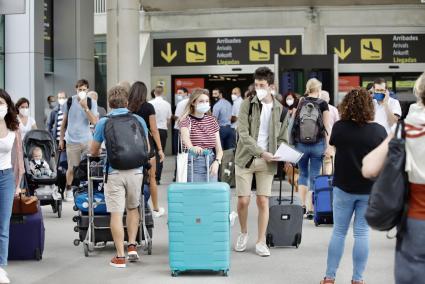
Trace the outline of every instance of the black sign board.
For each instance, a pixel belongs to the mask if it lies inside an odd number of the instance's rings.
[[[394,63],[398,64],[411,63],[425,63],[425,34],[374,34],[370,35],[327,35],[327,54],[337,53],[340,63]]]
[[[49,72],[53,72],[53,0],[44,0],[44,45],[45,67],[45,71]]]
[[[266,36],[244,37],[225,37],[203,38],[184,38],[162,39],[154,39],[153,43],[154,57],[153,67],[213,65],[233,65],[256,64],[272,64],[275,52],[285,56],[292,56],[302,53],[302,44],[300,35],[294,35],[292,36]]]

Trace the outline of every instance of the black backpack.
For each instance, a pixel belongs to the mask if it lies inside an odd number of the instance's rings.
[[[109,115],[105,124],[104,133],[107,155],[107,162],[112,168],[120,170],[126,170],[138,168],[147,164],[149,155],[146,137],[146,134],[141,124],[131,112],[118,115]]]
[[[320,139],[324,137],[325,129],[323,119],[323,115],[320,109],[321,100],[314,101],[312,100],[302,99],[297,109],[294,121],[293,128],[293,137],[296,142],[300,143],[309,144],[313,144],[318,143]]]

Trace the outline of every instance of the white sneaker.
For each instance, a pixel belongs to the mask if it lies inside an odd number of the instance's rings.
[[[0,267],[0,284],[8,284],[10,283],[10,279],[7,276],[7,272],[5,270]]]
[[[153,210],[152,212],[152,216],[155,218],[159,218],[165,214],[165,209],[161,207],[157,210],[159,211]]]
[[[263,257],[270,256],[270,251],[266,244],[262,242],[260,242],[256,244],[256,252],[258,255]]]
[[[65,194],[65,201],[70,202],[74,200],[73,191],[71,190],[67,190]]]
[[[242,252],[246,250],[247,245],[248,241],[248,233],[239,233],[236,244],[234,249],[238,252]]]

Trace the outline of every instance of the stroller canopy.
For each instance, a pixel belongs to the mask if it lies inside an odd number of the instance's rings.
[[[45,157],[44,157],[48,162],[50,159],[50,157],[54,156],[56,152],[56,144],[52,136],[48,131],[44,130],[35,129],[28,132],[25,136],[23,142],[23,146],[24,156],[28,158],[32,158],[32,149],[37,146],[41,148]]]

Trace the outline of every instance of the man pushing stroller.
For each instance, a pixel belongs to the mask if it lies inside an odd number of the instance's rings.
[[[149,146],[147,138],[147,127],[145,121],[140,117],[129,112],[127,108],[128,100],[128,95],[124,87],[117,86],[110,89],[108,93],[108,103],[111,110],[108,116],[100,119],[96,126],[93,139],[91,146],[91,155],[98,155],[103,141],[105,141],[107,156],[107,161],[105,167],[105,199],[107,210],[111,215],[110,225],[112,234],[116,249],[116,256],[111,259],[110,266],[122,268],[126,267],[126,261],[124,249],[124,239],[123,216],[125,209],[127,214],[128,248],[127,246],[128,259],[130,262],[137,261],[139,257],[137,252],[136,241],[140,218],[139,211],[141,191],[143,180],[143,166],[147,165],[148,160]]]

